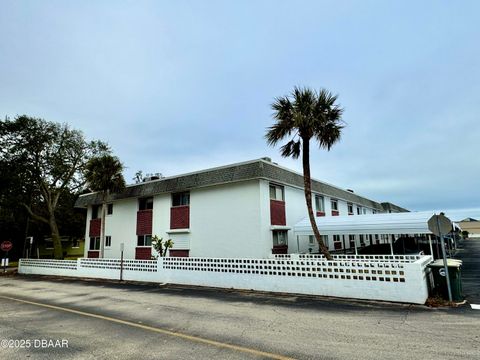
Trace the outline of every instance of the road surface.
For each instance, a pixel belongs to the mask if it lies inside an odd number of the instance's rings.
[[[0,321],[1,359],[269,359],[480,359],[480,311],[471,310],[469,306],[453,309],[432,309],[421,306],[368,302],[360,302],[307,296],[279,295],[166,285],[134,284],[36,276],[0,277]],[[30,348],[12,348],[21,341],[30,340]],[[42,347],[39,340],[50,341],[50,346]],[[59,345],[68,341],[68,347]]]

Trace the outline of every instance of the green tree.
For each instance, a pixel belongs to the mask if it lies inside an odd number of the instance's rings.
[[[104,143],[99,141],[86,141],[81,131],[72,129],[67,125],[24,116],[18,116],[13,120],[7,119],[0,121],[0,160],[11,168],[17,168],[16,177],[24,188],[31,187],[29,202],[19,195],[18,200],[27,211],[33,220],[44,223],[49,226],[53,242],[55,258],[62,259],[63,255],[57,218],[58,207],[64,197],[70,194],[74,194],[81,190],[85,184],[83,173],[89,159],[100,154],[109,152],[108,146]]]
[[[310,162],[310,140],[315,139],[320,147],[328,151],[340,138],[343,126],[342,117],[343,110],[337,103],[337,96],[324,89],[317,92],[307,88],[295,87],[291,95],[277,98],[271,106],[274,112],[273,116],[275,121],[274,125],[268,128],[265,137],[269,145],[274,146],[287,137],[288,142],[281,147],[281,156],[297,159],[302,154],[305,198],[310,222],[321,252],[329,259],[332,258],[320,235],[320,233],[315,221],[312,205]]]
[[[20,203],[25,202],[30,203],[30,187],[19,178],[20,168],[18,165],[7,163],[3,157],[0,160],[0,242],[4,240],[9,240],[13,242],[13,249],[9,254],[11,258],[19,257],[24,249],[24,240],[29,227],[28,215]]]
[[[108,197],[110,193],[120,192],[124,190],[125,186],[125,181],[122,174],[123,166],[118,158],[108,154],[106,154],[99,157],[92,158],[86,165],[85,176],[89,188],[93,191],[102,193],[101,229],[100,250],[100,257],[104,258],[105,230],[105,221],[107,202]]]

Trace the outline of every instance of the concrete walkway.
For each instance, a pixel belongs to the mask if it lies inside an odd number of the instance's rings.
[[[469,238],[460,242],[458,251],[455,257],[463,261],[463,265],[461,269],[462,275],[463,292],[467,300],[470,304],[476,304],[480,305],[480,238]]]

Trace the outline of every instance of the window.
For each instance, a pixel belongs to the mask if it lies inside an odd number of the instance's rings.
[[[332,211],[338,211],[338,201],[335,199],[331,199],[331,207]]]
[[[363,214],[367,214],[367,209],[365,208],[361,209],[363,210]]]
[[[149,198],[145,198],[139,199],[139,210],[144,210],[153,209],[153,197],[147,197]]]
[[[273,245],[287,245],[288,240],[287,231],[281,230],[283,231],[274,231],[272,232],[273,236]]]
[[[375,214],[378,212],[375,210],[373,210],[372,213]]]
[[[270,199],[273,200],[284,201],[284,190],[283,186],[276,185],[272,184],[270,184]]]
[[[189,192],[180,192],[182,193],[178,193],[172,194],[172,206],[188,206],[190,201],[190,196]]]
[[[364,235],[359,235],[360,239],[360,244],[362,247],[365,246],[365,242]]]
[[[319,195],[315,195],[315,199],[316,211],[319,212],[325,212],[324,201],[324,197]]]
[[[357,206],[357,214],[360,215],[362,214],[362,208],[359,206]]]
[[[317,243],[316,239],[314,235],[310,235],[309,238],[309,244],[310,246],[314,245],[318,244]],[[321,235],[321,239],[326,247],[328,248],[328,235]]]
[[[353,208],[353,204],[352,203],[348,203],[347,205],[348,209],[348,213],[351,214],[355,213],[354,212]]]
[[[79,243],[78,239],[73,239],[72,242],[72,248],[77,248],[79,247]]]
[[[106,236],[105,239],[105,247],[111,247],[111,236]]]
[[[342,244],[341,240],[340,235],[333,235],[334,247],[335,251],[336,250],[342,249]]]
[[[139,235],[137,238],[137,246],[151,246],[152,236],[153,235]]]
[[[353,248],[355,247],[355,235],[350,234],[349,237],[350,247]]]
[[[91,219],[98,219],[99,217],[99,205],[92,205],[92,214]]]
[[[113,213],[113,204],[111,203],[109,204],[107,204],[107,215],[112,215]]]
[[[324,244],[328,249],[329,246],[328,235],[321,235],[321,238]]]
[[[89,249],[92,250],[99,250],[100,248],[100,237],[90,237],[90,245]]]

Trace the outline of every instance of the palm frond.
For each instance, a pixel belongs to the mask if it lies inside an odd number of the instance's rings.
[[[89,187],[92,191],[113,192],[121,192],[125,186],[125,181],[122,174],[123,166],[118,158],[110,155],[104,155],[102,156],[92,158],[87,164],[85,170],[85,178]]]
[[[292,119],[292,115],[293,107],[291,102],[289,98],[287,97],[277,97],[273,103],[272,103],[271,107],[274,112],[273,117],[277,120],[283,121]]]
[[[290,136],[294,128],[293,118],[292,113],[293,108],[291,103],[288,97],[280,97],[275,99],[274,103],[271,106],[274,111],[273,117],[276,121],[276,123],[267,129],[267,133],[265,135],[267,142],[270,146],[274,146],[281,140],[288,136]]]
[[[334,122],[327,122],[322,126],[316,129],[315,133],[315,137],[319,144],[319,147],[326,149],[329,151],[334,144],[340,140],[341,136],[341,131],[344,127]]]
[[[290,157],[290,156],[295,159],[296,159],[300,156],[301,150],[301,140],[291,140],[286,144],[281,147],[281,155],[284,157]]]
[[[301,150],[301,142],[315,138],[318,142],[320,147],[329,150],[340,138],[344,124],[342,120],[343,110],[337,103],[338,96],[325,89],[320,89],[318,92],[308,88],[296,86],[293,90],[289,98],[288,96],[276,98],[272,106],[274,113],[275,124],[268,128],[265,137],[269,145],[273,146],[285,138],[294,134],[293,138],[281,147],[281,155],[285,157],[290,156],[295,158],[299,157]],[[300,139],[295,141],[296,134]]]
[[[300,129],[300,133],[307,132],[309,127],[311,126],[312,116],[315,108],[316,100],[316,95],[314,91],[308,88],[295,87],[292,93],[294,114],[295,126]]]

